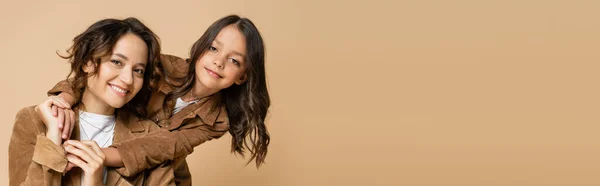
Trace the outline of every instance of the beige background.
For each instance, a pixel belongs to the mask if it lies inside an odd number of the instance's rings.
[[[531,185],[600,185],[600,98],[600,51],[600,10],[600,1],[504,0],[456,0],[370,1],[264,0],[187,1],[163,3],[140,1],[30,1],[16,2],[3,0],[0,6],[0,41],[2,100],[0,139],[0,180],[7,180],[7,149],[16,111],[23,107],[40,103],[46,98],[45,91],[65,76],[69,68],[65,62],[56,56],[55,51],[63,51],[70,46],[72,38],[94,22],[102,18],[134,16],[140,18],[162,38],[163,52],[186,57],[191,45],[213,21],[232,12],[251,18],[257,24],[265,39],[267,48],[267,74],[273,103],[268,124],[272,137],[267,164],[258,171],[252,166],[244,167],[244,160],[229,154],[230,135],[202,145],[188,158],[196,185],[326,186],[331,185],[452,185],[460,186]]]

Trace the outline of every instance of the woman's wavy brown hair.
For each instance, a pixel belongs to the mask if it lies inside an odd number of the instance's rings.
[[[104,19],[95,23],[73,39],[73,44],[67,51],[69,55],[63,56],[59,54],[61,58],[68,59],[71,66],[71,70],[67,78],[74,76],[69,80],[72,87],[76,92],[83,93],[87,84],[88,77],[97,74],[102,58],[112,55],[112,50],[117,41],[126,34],[131,33],[141,38],[147,46],[148,50],[148,60],[144,74],[144,80],[142,88],[135,96],[132,100],[125,104],[121,109],[125,109],[141,117],[146,116],[146,107],[150,98],[151,88],[151,82],[157,82],[157,77],[154,76],[154,67],[160,56],[160,45],[159,38],[147,27],[137,19],[132,17],[121,20],[117,19]],[[82,69],[88,62],[92,62],[94,66],[95,71],[91,73],[87,73]]]

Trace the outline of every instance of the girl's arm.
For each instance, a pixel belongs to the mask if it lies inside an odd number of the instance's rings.
[[[186,124],[172,131],[161,129],[147,134],[143,136],[112,145],[117,150],[124,167],[118,168],[117,171],[124,176],[131,176],[169,160],[175,160],[178,158],[186,156],[193,152],[193,148],[207,141],[223,136],[229,130],[228,122],[222,122],[211,125],[205,123],[198,119],[196,119],[197,122]]]

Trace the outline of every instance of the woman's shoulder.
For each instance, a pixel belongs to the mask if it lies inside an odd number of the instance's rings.
[[[16,117],[19,118],[25,118],[31,120],[36,119],[40,119],[40,118],[36,111],[35,112],[36,105],[32,105],[34,106],[29,106],[22,108],[17,112]]]
[[[30,106],[22,108],[17,112],[15,119],[15,123],[13,127],[23,127],[30,128],[32,127],[39,131],[44,130],[45,132],[45,126],[39,115],[35,110],[36,106],[34,105],[35,106]]]

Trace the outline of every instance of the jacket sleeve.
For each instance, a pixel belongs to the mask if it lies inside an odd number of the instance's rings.
[[[174,169],[173,165],[171,161],[167,161],[152,169],[147,170],[147,175],[148,175],[144,180],[144,185],[147,185],[151,186],[155,185],[160,186],[173,186],[177,185],[175,181],[174,174]]]
[[[71,86],[71,82],[73,79],[71,78],[67,80],[63,80],[59,82],[51,89],[47,92],[48,97],[49,96],[58,95],[61,93],[66,93],[73,97],[73,99],[75,102],[75,103],[79,102],[81,97],[81,93],[77,90],[74,90]]]
[[[174,160],[178,158],[187,156],[193,152],[193,148],[207,141],[223,136],[228,130],[228,122],[222,122],[211,125],[206,124],[195,118],[195,122],[186,124],[172,131],[165,129],[161,129],[150,133],[140,137],[118,143],[111,146],[116,147],[124,163],[124,167],[118,168],[119,173],[125,176],[133,175],[141,171],[158,165],[168,160]]]
[[[62,172],[64,173],[68,162],[65,156],[65,152],[61,146],[55,144],[45,136],[45,128],[40,118],[33,111],[33,107],[22,109],[17,114],[9,146],[9,186],[16,186],[20,185],[27,186],[57,186],[61,185]]]

